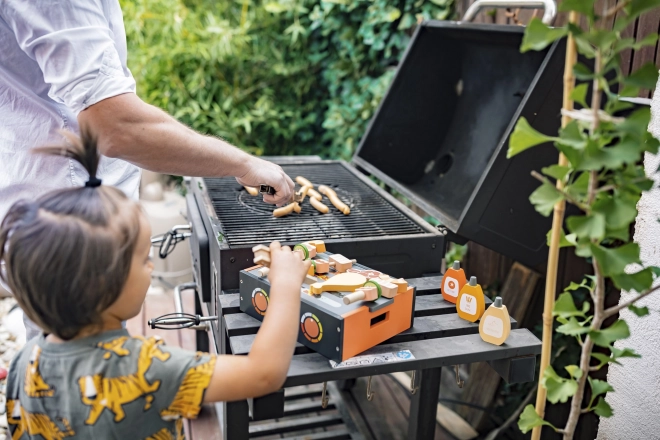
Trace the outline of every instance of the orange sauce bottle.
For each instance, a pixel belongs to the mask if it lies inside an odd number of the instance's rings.
[[[481,286],[477,282],[476,277],[472,276],[468,284],[464,285],[459,294],[457,300],[457,312],[460,317],[471,322],[475,322],[481,318],[485,310],[485,298]]]
[[[494,302],[482,316],[479,326],[479,332],[481,337],[484,341],[498,346],[503,344],[510,334],[511,328],[509,314],[507,308],[502,303],[502,297],[496,297]]]
[[[460,266],[460,261],[454,261],[453,266],[446,271],[443,277],[441,285],[441,291],[443,298],[447,301],[455,304],[459,294],[464,285],[467,283],[466,277],[464,271]]]

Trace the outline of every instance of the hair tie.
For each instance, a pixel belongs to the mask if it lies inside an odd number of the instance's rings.
[[[102,181],[102,180],[95,177],[90,177],[90,179],[85,183],[85,187],[97,187],[101,185]]]

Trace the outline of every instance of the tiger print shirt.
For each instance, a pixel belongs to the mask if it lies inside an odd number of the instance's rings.
[[[50,343],[43,335],[28,342],[11,363],[7,381],[7,420],[13,440],[24,439],[61,440],[68,437],[85,439],[118,438],[123,440],[136,439],[184,439],[182,418],[195,418],[199,413],[204,393],[210,382],[217,357],[204,353],[196,353],[173,347],[165,347],[158,338],[131,337],[126,330],[121,329],[62,343]]]

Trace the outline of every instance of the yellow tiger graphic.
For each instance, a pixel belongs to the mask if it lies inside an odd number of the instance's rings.
[[[118,422],[125,418],[125,413],[122,406],[144,396],[146,401],[144,410],[148,410],[151,406],[153,399],[152,393],[156,392],[160,386],[161,380],[156,380],[150,385],[144,376],[151,365],[153,358],[156,358],[163,362],[170,358],[170,353],[162,352],[159,346],[163,342],[153,337],[147,340],[143,338],[137,363],[137,372],[131,375],[108,378],[104,377],[100,374],[80,377],[78,382],[81,390],[81,395],[83,404],[91,406],[90,414],[85,423],[89,425],[94,425],[105,408],[109,409],[115,416],[113,421]]]
[[[173,437],[171,432],[168,428],[164,428],[160,430],[153,435],[146,438],[145,440],[184,440],[185,438],[183,428],[183,419],[179,419],[175,422],[176,436],[177,437]]]
[[[25,432],[30,436],[40,436],[45,440],[60,440],[75,435],[67,419],[63,418],[61,422],[64,426],[64,431],[59,428],[46,414],[34,413],[30,413],[23,409],[19,401],[9,399],[7,402],[7,422],[11,425],[15,425],[15,429],[12,435],[12,440],[19,440]]]
[[[44,381],[39,371],[39,357],[42,349],[37,345],[35,345],[30,355],[29,362],[26,371],[24,381],[24,392],[30,397],[49,397],[53,396],[55,390]]]
[[[176,419],[181,417],[190,418],[196,418],[202,403],[203,395],[210,382],[214,369],[216,361],[216,356],[211,356],[210,360],[205,363],[189,369],[186,374],[176,394],[169,407],[160,412],[161,418],[168,420]]]
[[[107,351],[103,356],[106,360],[111,358],[112,353],[115,353],[118,357],[122,357],[131,354],[127,349],[122,346],[128,340],[128,336],[123,336],[108,342],[98,342],[97,347]]]

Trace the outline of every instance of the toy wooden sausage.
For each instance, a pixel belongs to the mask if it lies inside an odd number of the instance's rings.
[[[320,212],[324,214],[326,214],[329,212],[329,208],[318,199],[317,199],[310,194],[310,196],[309,200],[311,205]]]
[[[340,200],[335,191],[325,185],[321,185],[319,188],[319,192],[327,196],[330,200],[333,205],[341,212],[345,215],[350,214],[350,208]]]
[[[319,201],[322,200],[323,196],[318,192],[312,188],[310,188],[307,194],[311,198],[313,198]]]
[[[257,188],[248,186],[244,186],[245,190],[252,196],[256,196],[259,195],[259,190],[258,192]]]
[[[313,184],[308,180],[305,178],[301,176],[297,176],[295,179],[298,184],[302,186],[300,187],[309,186],[313,188]]]
[[[273,212],[273,216],[276,217],[282,217],[290,214],[295,211],[296,213],[300,213],[301,209],[298,203],[294,202],[284,207],[276,209]]]

